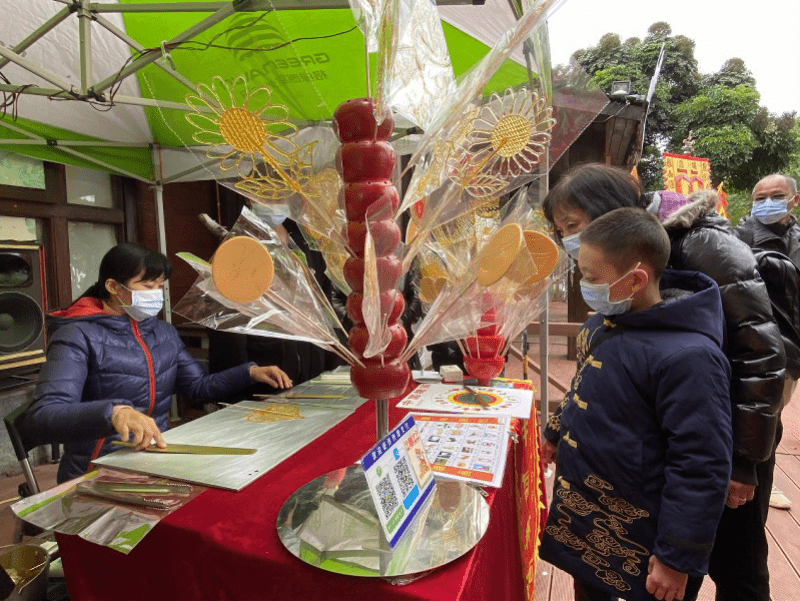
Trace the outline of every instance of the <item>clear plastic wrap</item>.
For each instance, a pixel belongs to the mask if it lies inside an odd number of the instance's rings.
[[[337,353],[350,363],[358,362],[340,341],[336,331],[344,331],[333,308],[306,264],[302,251],[292,243],[285,244],[271,227],[259,220],[253,212],[245,208],[222,243],[238,236],[248,236],[256,240],[266,248],[274,263],[274,278],[265,293],[248,303],[234,302],[219,292],[213,278],[213,257],[211,263],[194,260],[188,261],[200,277],[173,310],[178,314],[208,327],[285,338],[306,340]]]

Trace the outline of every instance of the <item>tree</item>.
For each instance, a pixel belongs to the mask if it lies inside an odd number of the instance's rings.
[[[744,84],[749,85],[755,89],[756,85],[756,81],[752,74],[746,67],[744,61],[740,58],[731,58],[726,61],[718,72],[703,76],[702,81],[702,87],[708,87],[718,85],[722,85],[731,88]]]
[[[661,179],[661,152],[672,141],[673,113],[677,105],[697,92],[701,81],[694,55],[694,42],[684,36],[672,36],[671,27],[665,21],[652,24],[644,39],[633,37],[622,43],[619,36],[613,33],[604,35],[597,45],[576,51],[573,55],[576,60],[595,80],[602,89],[609,92],[613,81],[630,80],[632,92],[645,96],[655,71],[662,44],[665,44],[665,55],[656,89],[649,108],[645,134],[643,158],[638,170],[647,187],[659,187]]]
[[[797,148],[800,140],[795,113],[776,116],[760,105],[755,79],[741,58],[733,57],[726,61],[718,72],[701,76],[694,56],[695,42],[687,37],[673,34],[669,23],[657,22],[650,26],[644,39],[630,38],[622,43],[618,34],[610,33],[603,36],[597,45],[576,51],[573,56],[603,90],[609,93],[613,80],[630,80],[634,92],[644,95],[647,91],[663,44],[665,48],[665,56],[653,98],[649,107],[645,132],[645,145],[638,171],[648,189],[660,188],[663,165],[660,157],[663,151],[681,152],[682,141],[692,132],[696,140],[694,154],[709,159],[714,183],[725,181],[728,188],[748,190],[764,175],[800,166]]]

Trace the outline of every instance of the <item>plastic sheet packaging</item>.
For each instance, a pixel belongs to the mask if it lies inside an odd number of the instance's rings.
[[[174,309],[176,313],[207,327],[225,330],[233,328],[237,331],[283,338],[306,340],[337,353],[353,363],[352,354],[339,340],[336,330],[344,331],[332,307],[305,263],[302,253],[293,243],[284,244],[271,227],[260,221],[253,212],[245,208],[222,243],[238,236],[247,236],[256,240],[266,248],[274,262],[274,277],[266,292],[251,302],[244,303],[232,301],[219,292],[214,283],[211,265],[194,259],[189,262],[201,276]]]

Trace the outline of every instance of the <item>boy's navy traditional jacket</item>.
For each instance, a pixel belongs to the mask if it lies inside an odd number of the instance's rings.
[[[666,270],[660,283],[664,301],[652,308],[609,318],[596,314],[585,323],[578,336],[578,370],[560,415],[560,436],[557,447],[557,476],[540,557],[587,583],[630,601],[654,598],[644,589],[651,554],[672,568],[690,575],[704,575],[726,496],[731,468],[732,438],[729,393],[730,366],[722,350],[724,321],[719,289],[711,279],[699,273]],[[593,339],[611,327],[623,329],[597,345],[587,357]],[[558,424],[550,423],[548,439]]]
[[[47,316],[48,338],[47,359],[41,370],[32,405],[21,424],[22,438],[35,444],[58,442],[64,443],[64,452],[57,475],[58,483],[85,474],[91,460],[117,449],[109,443],[120,438],[111,425],[112,407],[119,404],[128,405],[152,417],[161,431],[169,429],[168,414],[173,393],[181,393],[191,398],[221,398],[253,383],[249,373],[249,363],[209,376],[201,365],[189,354],[174,327],[154,317],[137,322],[126,315],[118,316],[106,313],[98,299],[84,297],[65,310],[54,312]]]

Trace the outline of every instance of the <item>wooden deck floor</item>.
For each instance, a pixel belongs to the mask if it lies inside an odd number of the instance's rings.
[[[769,545],[769,560],[771,595],[772,601],[800,601],[800,388],[783,413],[784,435],[778,450],[774,477],[775,483],[794,504],[791,510],[770,509],[767,525]],[[536,601],[570,601],[574,598],[571,576],[541,561],[537,577]],[[705,578],[698,601],[713,601],[715,588],[710,578]],[[552,482],[548,482],[548,490],[552,489]]]

